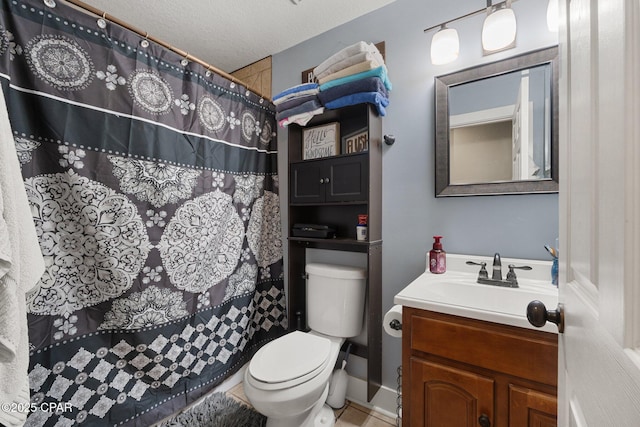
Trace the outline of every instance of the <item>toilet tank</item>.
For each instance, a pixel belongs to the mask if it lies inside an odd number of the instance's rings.
[[[359,268],[345,266],[315,263],[306,264],[307,282],[307,302],[306,300],[308,326],[313,330],[329,336],[349,338],[359,335],[363,322],[366,287],[366,270]]]

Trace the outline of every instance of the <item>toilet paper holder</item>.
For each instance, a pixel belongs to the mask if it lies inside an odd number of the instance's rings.
[[[389,322],[389,326],[391,329],[398,330],[398,331],[402,330],[402,324],[399,320],[395,319],[393,319],[393,320]]]

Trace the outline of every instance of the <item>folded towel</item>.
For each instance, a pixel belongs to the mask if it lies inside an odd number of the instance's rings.
[[[281,120],[288,117],[316,110],[322,106],[320,103],[319,99],[315,98],[315,99],[308,101],[301,105],[296,106],[292,108],[276,113],[276,120]]]
[[[324,72],[333,65],[349,57],[365,52],[379,52],[375,45],[361,41],[346,47],[332,55],[312,70],[315,76]]]
[[[330,66],[325,70],[319,73],[314,75],[318,80],[328,75],[349,67],[358,63],[368,61],[374,61],[377,63],[376,67],[379,66],[384,65],[384,60],[381,54],[376,50],[376,52],[362,52],[357,54],[353,56],[348,57]]]
[[[0,282],[0,379],[0,404],[27,407],[29,403],[28,371],[29,357],[29,349],[26,303],[26,293],[37,284],[44,271],[44,264],[31,211],[25,190],[12,132],[9,121],[4,97],[0,88],[0,243]],[[10,427],[23,425],[26,419],[26,412],[0,410],[0,424]]]
[[[326,108],[322,107],[318,108],[318,109],[308,112],[303,113],[288,117],[283,119],[278,122],[281,127],[285,127],[290,124],[293,123],[299,124],[301,126],[305,126],[315,115],[322,114]]]
[[[341,97],[352,94],[362,92],[380,92],[384,97],[388,97],[388,92],[380,77],[369,77],[367,78],[361,79],[336,86],[333,87],[321,92],[317,95],[323,105]]]
[[[378,92],[362,92],[344,96],[325,104],[325,108],[330,109],[337,109],[342,107],[364,103],[369,103],[375,105],[380,116],[385,116],[386,112],[385,107],[389,106],[389,101],[387,97]]]
[[[287,100],[281,103],[276,105],[276,112],[280,112],[289,109],[303,104],[314,99],[318,100],[318,94],[310,94],[312,95],[307,95],[295,97]]]
[[[275,105],[284,101],[290,99],[294,97],[307,95],[317,93],[319,88],[317,83],[304,83],[287,89],[273,96],[272,101]]]
[[[321,92],[333,87],[343,84],[351,82],[370,77],[379,77],[383,82],[388,91],[392,90],[392,86],[390,81],[388,78],[386,68],[381,66],[370,70],[355,74],[329,81],[319,86]]]
[[[344,77],[366,71],[380,67],[384,67],[386,69],[385,65],[381,65],[376,61],[364,61],[351,66],[328,75],[317,80],[321,84],[327,83],[329,81]]]

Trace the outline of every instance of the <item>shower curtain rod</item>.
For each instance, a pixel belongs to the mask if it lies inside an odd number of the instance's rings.
[[[171,45],[164,41],[152,36],[145,32],[101,10],[79,0],[63,0],[74,5],[97,16],[117,24],[129,30],[134,32],[148,40],[160,45],[172,51],[190,61],[195,62],[203,66],[208,70],[216,73],[236,83],[244,86],[261,97],[267,99],[271,99],[241,80],[198,58],[191,55],[187,52]]]

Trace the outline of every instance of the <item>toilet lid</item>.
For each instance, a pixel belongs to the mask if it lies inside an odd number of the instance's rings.
[[[265,345],[254,355],[248,368],[252,377],[262,382],[269,383],[279,383],[289,381],[306,375],[315,370],[324,367],[329,356],[331,343],[329,339],[298,331],[294,331],[275,340]]]

